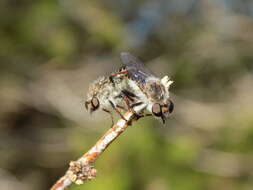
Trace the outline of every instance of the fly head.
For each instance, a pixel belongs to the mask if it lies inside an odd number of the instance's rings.
[[[91,112],[89,113],[91,113],[99,108],[100,103],[97,97],[93,97],[90,101],[86,101],[85,104],[85,108]]]

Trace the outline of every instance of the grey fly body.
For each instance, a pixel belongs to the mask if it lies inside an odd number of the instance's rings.
[[[113,123],[112,111],[116,111],[120,116],[120,117],[124,119],[123,115],[121,114],[121,110],[126,111],[131,109],[130,104],[133,104],[137,97],[134,94],[127,90],[128,88],[128,80],[124,73],[122,75],[121,70],[117,72],[116,71],[117,75],[113,72],[110,76],[104,77],[106,76],[100,77],[92,83],[90,85],[87,94],[87,98],[85,102],[85,106],[87,110],[91,113],[97,110],[101,110],[106,112],[110,114],[111,116],[112,121]]]
[[[121,61],[123,65],[121,72],[124,76],[124,73],[128,79],[126,89],[133,94],[136,98],[132,106],[137,113],[141,113],[145,110],[147,110],[153,114],[154,116],[162,119],[163,123],[165,123],[165,120],[174,109],[174,103],[170,100],[169,91],[170,86],[173,82],[166,76],[161,79],[153,75],[144,65],[141,61],[129,53],[123,52],[121,55]]]

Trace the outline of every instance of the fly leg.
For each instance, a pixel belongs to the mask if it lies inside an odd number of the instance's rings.
[[[130,101],[133,102],[134,102],[137,97],[138,99],[138,96],[137,96],[133,93],[129,91],[124,89],[123,91],[122,89],[122,94],[124,95],[123,98],[124,102],[125,100],[126,105],[128,108],[128,110],[132,111],[135,115],[135,119],[137,120],[141,118],[142,117],[147,116],[143,114],[137,114],[135,110],[133,108],[135,107],[143,104],[143,102],[139,102],[133,103],[131,105]]]
[[[112,84],[114,88],[115,87],[115,83],[113,79],[114,77],[115,76],[111,75],[110,74],[109,79]]]
[[[124,111],[126,111],[128,110],[124,107],[119,105],[116,105],[116,107]]]
[[[136,106],[138,106],[144,103],[142,102],[132,103],[132,104],[129,102],[133,102],[139,97],[137,96],[133,93],[125,89],[120,92],[124,95],[123,96],[122,95],[123,99],[125,102],[128,109],[128,110],[132,110],[130,111],[136,112],[132,109]]]
[[[136,102],[138,103],[134,103],[130,105],[131,111],[132,109],[135,113],[135,119],[138,120],[143,117],[145,116],[145,115],[141,113],[137,114],[134,109],[134,107],[136,107],[143,104],[143,102]]]
[[[126,67],[121,67],[123,68],[120,68],[118,72],[112,73],[109,77],[110,82],[114,85],[112,86],[115,87],[114,77],[118,76],[122,77],[123,74],[123,77],[127,75],[128,73],[128,71],[124,68]]]
[[[134,99],[139,97],[130,91],[125,89],[124,88],[121,92],[124,96],[128,98],[131,102],[134,102]]]
[[[152,116],[152,114],[144,113],[138,113],[140,114],[136,114],[136,120],[140,119],[140,118],[148,116]],[[138,102],[131,105],[132,110],[133,108],[143,104],[143,102]]]
[[[125,102],[127,109],[125,107],[118,105],[115,106],[125,111],[130,110],[132,111],[131,104],[130,102],[134,102],[134,98],[137,98],[137,96],[131,92],[127,90],[123,89],[125,90],[122,90],[120,94],[114,97],[117,98],[123,99],[124,103]]]
[[[110,99],[109,102],[114,110],[119,114],[121,118],[127,122],[127,121],[118,109]]]
[[[143,114],[139,114],[136,116],[136,120],[140,119],[140,118],[148,116],[152,116],[152,114],[151,114],[141,113]]]
[[[129,110],[133,112],[135,111],[131,108],[131,107],[129,99],[127,96],[123,96],[123,100],[125,103],[128,111]]]
[[[125,107],[118,105],[116,105],[116,107],[124,111],[126,111],[130,110],[130,108],[126,109]],[[128,122],[128,125],[131,125],[131,122]],[[136,112],[135,115],[137,115]],[[124,96],[123,99],[124,101]],[[125,98],[126,98],[126,97],[125,96]],[[128,107],[128,106],[127,105],[127,107]]]
[[[119,95],[115,96],[115,98],[123,98],[123,100],[125,96],[126,97],[130,100],[128,101],[134,102],[136,97],[137,98],[139,97],[137,96],[133,93],[125,89],[123,89]],[[129,109],[128,110],[131,108],[129,107],[128,106]]]
[[[105,112],[110,114],[111,119],[112,123],[111,128],[114,124],[114,121],[113,116],[111,112],[111,111],[108,110],[104,108],[101,110],[105,111]]]

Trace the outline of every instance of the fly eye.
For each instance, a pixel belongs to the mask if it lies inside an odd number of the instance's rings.
[[[156,116],[161,116],[162,114],[162,112],[160,104],[156,103],[152,106],[152,113]]]
[[[169,101],[169,113],[172,113],[174,109],[174,104],[170,99]]]
[[[93,97],[91,101],[91,108],[93,111],[96,110],[99,106],[99,100],[95,97]]]

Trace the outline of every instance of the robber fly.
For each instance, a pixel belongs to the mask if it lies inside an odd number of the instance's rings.
[[[116,111],[120,116],[120,117],[124,119],[123,115],[121,114],[121,110],[125,111],[131,109],[128,102],[127,97],[122,93],[126,93],[127,79],[124,75],[120,74],[121,70],[120,68],[120,70],[106,77],[100,77],[92,83],[89,87],[85,104],[86,109],[90,111],[90,113],[91,113],[97,110],[101,110],[106,112],[110,114],[112,122],[113,123],[112,111]],[[129,94],[127,95],[135,96],[129,92]],[[117,75],[116,77],[116,73],[118,73]]]
[[[143,63],[138,59],[129,53],[125,52],[121,52],[121,61],[123,65],[122,69],[118,76],[122,75],[126,75],[128,79],[127,81],[127,85],[125,90],[128,90],[124,93],[128,97],[134,99],[133,103],[131,107],[135,110],[140,113],[147,109],[150,112],[156,117],[161,118],[163,123],[165,123],[165,120],[174,109],[174,105],[169,96],[169,87],[174,82],[170,80],[168,76],[166,76],[161,79],[156,77],[146,68],[145,68]],[[131,92],[131,94],[128,93]]]

